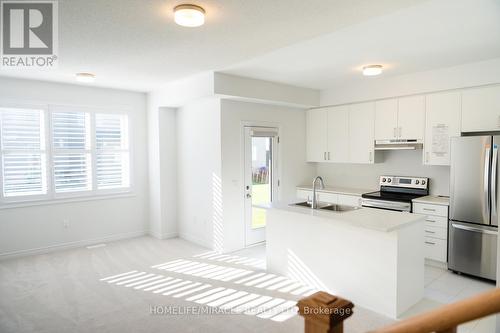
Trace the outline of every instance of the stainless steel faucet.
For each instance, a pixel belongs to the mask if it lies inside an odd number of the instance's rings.
[[[324,182],[321,176],[317,176],[313,181],[313,195],[311,207],[313,209],[317,209],[318,207],[318,203],[316,193],[316,188],[317,182],[319,179],[320,189],[324,189]]]

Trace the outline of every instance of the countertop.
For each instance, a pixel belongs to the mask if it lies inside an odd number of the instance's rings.
[[[319,192],[332,193],[348,195],[361,196],[362,194],[376,191],[378,190],[372,189],[363,189],[351,188],[341,187],[329,186],[325,186],[325,188],[323,189],[318,189],[315,191]],[[307,190],[311,191],[313,190],[312,185],[301,185],[296,187],[299,190]]]
[[[319,210],[315,210],[305,207],[291,206],[287,204],[277,203],[268,205],[264,205],[260,208],[273,209],[316,217],[336,223],[342,223],[357,227],[365,228],[383,232],[391,232],[417,222],[423,221],[425,217],[415,214],[367,208],[360,208],[355,210],[343,212],[335,212]]]
[[[449,206],[449,197],[436,196],[428,195],[430,196],[426,196],[418,198],[412,200],[414,204],[415,203],[431,204],[438,205]]]

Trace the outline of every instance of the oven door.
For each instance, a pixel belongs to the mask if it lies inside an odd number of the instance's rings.
[[[389,200],[380,200],[364,198],[362,200],[362,207],[365,207],[381,209],[397,211],[401,211],[410,212],[412,211],[412,207],[411,202],[387,201]]]

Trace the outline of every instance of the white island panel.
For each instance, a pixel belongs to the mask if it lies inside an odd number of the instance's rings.
[[[269,271],[285,275],[311,285],[335,295],[349,299],[355,304],[394,318],[416,303],[423,297],[424,287],[423,218],[412,214],[377,210],[365,208],[354,211],[339,213],[326,212],[294,207],[283,206],[279,208],[268,209],[267,228],[267,267]]]

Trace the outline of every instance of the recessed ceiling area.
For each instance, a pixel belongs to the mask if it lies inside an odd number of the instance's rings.
[[[59,66],[57,70],[41,71],[0,70],[0,75],[34,79],[75,83],[75,73],[88,72],[95,74],[96,78],[94,85],[143,91],[148,91],[168,82],[204,71],[223,69],[280,48],[365,21],[371,18],[406,8],[422,2],[421,0],[337,0],[333,1],[317,0],[259,0],[245,1],[223,0],[198,0],[191,3],[203,7],[206,13],[204,26],[194,28],[188,28],[175,25],[173,7],[186,2],[175,0],[105,0],[67,0],[59,2]]]
[[[375,79],[381,77],[398,75],[457,65],[500,57],[500,1],[492,0],[440,0],[427,2],[382,16],[306,41],[280,49],[222,71],[226,73],[279,82],[311,88],[324,89],[341,83]],[[382,75],[373,78],[361,76],[363,65],[378,64],[383,65],[384,71]]]

